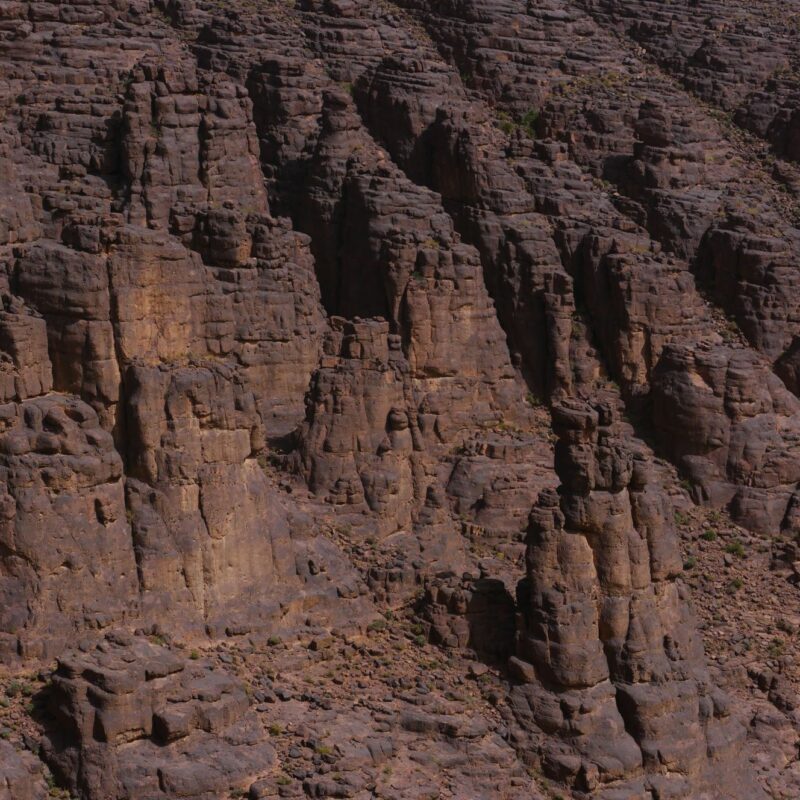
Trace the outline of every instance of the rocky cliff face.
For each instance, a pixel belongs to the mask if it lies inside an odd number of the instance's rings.
[[[0,800],[279,797],[598,798],[620,800],[796,798],[800,792],[796,647],[800,533],[800,89],[797,20],[781,4],[618,0],[229,0],[8,0],[0,5],[0,753]]]

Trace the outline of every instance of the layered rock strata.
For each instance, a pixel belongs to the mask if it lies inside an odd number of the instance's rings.
[[[796,580],[800,462],[800,319],[795,266],[800,257],[796,21],[775,3],[563,1],[205,0],[13,0],[0,7],[0,679],[0,791],[26,800],[64,789],[87,800],[116,797],[432,796],[583,794],[611,798],[666,797],[759,796],[754,771],[771,793],[794,797],[792,667],[785,652],[765,644],[769,666],[707,672],[682,579],[672,520],[716,515],[736,530],[723,567],[730,572],[760,535],[779,540],[773,559],[781,592]],[[752,739],[763,741],[773,707],[781,737],[764,768],[717,684],[733,686]],[[269,709],[280,702],[287,720],[342,740],[336,752],[301,728],[271,733]],[[771,635],[795,623],[764,621],[761,607],[749,615]],[[60,656],[49,694],[33,691]],[[719,548],[714,526],[689,543]],[[304,686],[306,669],[325,689]]]

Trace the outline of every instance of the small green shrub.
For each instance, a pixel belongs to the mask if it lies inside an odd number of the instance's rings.
[[[531,109],[524,114],[521,121],[521,124],[524,130],[534,139],[536,135],[536,126],[540,116],[540,111],[533,109]]]
[[[680,525],[684,525],[688,523],[689,519],[688,515],[680,511],[674,511],[674,518],[675,524]]]
[[[785,643],[782,639],[774,638],[771,643],[768,649],[768,652],[771,658],[776,658],[780,657],[783,653],[785,648]]]
[[[725,548],[726,553],[736,556],[740,558],[744,558],[746,554],[745,545],[738,539],[733,539]]]
[[[499,111],[497,115],[498,124],[501,130],[508,135],[511,135],[514,131],[516,126],[510,116],[505,112]]]

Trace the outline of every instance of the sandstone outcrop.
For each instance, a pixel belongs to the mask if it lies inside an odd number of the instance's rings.
[[[72,652],[61,657],[50,688],[51,730],[45,734],[42,753],[56,774],[64,776],[71,790],[82,797],[100,800],[174,796],[200,798],[248,788],[255,779],[274,768],[276,756],[241,684],[206,664],[187,661],[186,657],[140,637],[111,633],[90,652]]]
[[[666,352],[655,372],[653,394],[659,436],[670,453],[697,485],[698,491],[716,505],[733,505],[735,517],[750,528],[777,532],[793,525],[789,511],[794,506],[797,483],[797,401],[778,378],[750,351],[681,347],[674,346]]]
[[[122,460],[114,448],[111,434],[100,427],[96,413],[80,399],[51,395],[4,405],[2,443],[3,497],[2,648],[4,660],[18,656],[50,660],[81,630],[101,627],[135,614],[138,598],[136,568],[126,513]]]
[[[44,800],[48,795],[47,786],[42,775],[42,764],[32,753],[20,753],[10,744],[3,741],[0,745],[0,799],[5,800]]]
[[[790,611],[800,580],[800,316],[796,270],[800,255],[800,122],[796,18],[781,3],[665,0],[291,0],[8,0],[0,11],[0,796],[28,800],[68,793],[83,800],[253,797],[572,797],[632,798],[798,797],[796,621]]]
[[[695,794],[709,793],[724,773],[727,781],[735,770],[735,752],[744,736],[744,727],[732,717],[728,701],[709,683],[679,577],[681,565],[668,508],[653,481],[646,454],[636,452],[612,402],[590,404],[570,402],[554,408],[554,426],[560,440],[556,446],[556,468],[562,481],[558,494],[545,491],[532,512],[528,534],[527,579],[521,610],[523,622],[512,667],[522,681],[512,692],[513,706],[521,725],[550,735],[542,745],[543,767],[595,796],[620,796],[618,788],[606,795],[602,785],[628,779],[627,796],[650,790],[670,796],[685,796],[691,784]],[[760,790],[737,779],[724,790],[732,796],[757,797]]]

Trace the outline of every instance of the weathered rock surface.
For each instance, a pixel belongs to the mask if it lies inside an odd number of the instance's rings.
[[[5,800],[44,800],[48,795],[48,790],[42,775],[43,768],[41,763],[32,753],[20,753],[10,744],[4,741],[0,745],[0,799]]]
[[[126,634],[110,634],[90,652],[70,652],[60,658],[49,692],[52,717],[42,745],[43,755],[57,776],[62,776],[71,790],[82,797],[101,800],[153,797],[202,798],[248,788],[254,779],[273,769],[276,755],[255,714],[243,686],[229,676],[201,662],[195,663],[168,649]]]
[[[791,607],[800,581],[800,291],[800,90],[797,19],[778,2],[607,0],[292,0],[36,0],[11,0],[0,5],[0,688],[0,797],[27,800],[67,792],[84,800],[253,797],[531,797],[676,798],[797,796],[797,675],[789,612],[776,621],[771,603]],[[701,613],[700,629],[689,608],[688,582]]]
[[[730,713],[728,701],[710,684],[702,666],[702,653],[678,578],[681,564],[667,507],[652,479],[652,468],[618,418],[614,405],[570,402],[554,408],[554,427],[560,438],[556,448],[556,468],[562,481],[558,494],[545,491],[531,514],[526,558],[528,570],[521,608],[524,621],[511,667],[522,682],[512,692],[512,704],[522,727],[550,735],[541,744],[544,769],[597,796],[605,796],[602,785],[630,780],[624,791],[632,794],[653,789],[682,797],[692,784],[698,796],[711,791],[720,774],[732,774],[745,729]],[[761,791],[739,778],[724,791],[732,796],[758,797]]]
[[[654,374],[653,397],[659,436],[668,452],[696,483],[698,492],[711,500],[713,505],[731,505],[736,518],[749,528],[776,532],[795,525],[790,514],[797,485],[797,400],[777,377],[750,351],[683,347],[673,346],[665,353]]]
[[[79,399],[54,394],[5,405],[0,448],[3,474],[2,652],[4,660],[19,655],[50,660],[81,630],[102,627],[135,614],[138,597],[136,567],[126,511],[122,464],[110,434],[99,426],[96,413]]]

